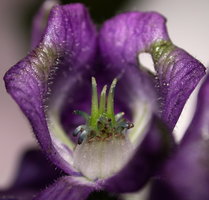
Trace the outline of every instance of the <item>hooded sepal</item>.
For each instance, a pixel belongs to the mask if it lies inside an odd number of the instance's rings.
[[[155,76],[155,86],[158,92],[160,109],[159,115],[169,127],[172,131],[177,121],[185,103],[191,93],[201,79],[205,74],[205,67],[198,61],[183,50],[174,45],[169,38],[165,23],[166,21],[164,17],[157,13],[153,12],[129,12],[127,13],[121,14],[111,19],[104,24],[101,30],[99,39],[101,52],[104,60],[109,66],[123,68],[124,72],[128,68],[138,68],[138,55],[143,52],[147,52],[152,56],[156,73]]]
[[[51,92],[51,88],[54,83],[60,83],[63,79],[56,75],[57,70],[66,70],[70,72],[69,68],[79,68],[88,63],[95,51],[95,39],[96,41],[95,29],[89,17],[87,10],[80,4],[70,4],[72,5],[60,6],[55,6],[51,11],[43,38],[40,44],[23,59],[10,69],[6,74],[4,78],[7,90],[13,97],[29,120],[32,126],[37,139],[46,155],[59,167],[68,173],[73,174],[77,173],[71,165],[72,155],[71,150],[63,135],[61,140],[49,130],[50,120],[48,116],[49,108]]]

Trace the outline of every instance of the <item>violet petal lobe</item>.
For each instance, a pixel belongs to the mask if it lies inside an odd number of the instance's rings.
[[[101,52],[107,64],[111,64],[115,67],[124,68],[132,66],[138,66],[138,62],[137,57],[140,52],[148,51],[151,46],[155,41],[162,40],[169,40],[165,26],[165,19],[157,13],[151,12],[130,12],[121,14],[105,22],[101,29],[99,39]]]
[[[208,74],[202,85],[199,91],[198,95],[198,99],[195,113],[191,123],[185,134],[182,139],[181,144],[181,145],[185,145],[187,143],[194,142],[204,138],[207,139],[209,135],[209,101],[208,103],[209,95],[209,77]]]
[[[46,27],[48,16],[50,12],[50,11],[54,6],[58,4],[57,0],[46,0],[42,5],[38,12],[35,16],[33,21],[32,28],[31,44],[32,48],[34,48],[41,42],[42,38],[44,35],[44,30]]]
[[[95,184],[91,182],[88,182],[85,178],[79,177],[74,177],[66,176],[62,178],[61,178],[54,183],[54,184],[50,186],[35,197],[34,200],[47,200],[45,199],[55,200],[59,199],[60,200],[85,200],[89,195],[91,192],[101,189],[95,185],[97,184]]]
[[[203,200],[207,200],[209,196],[209,167],[208,169],[209,161],[208,155],[209,149],[209,142],[208,138],[209,128],[209,105],[208,101],[209,89],[209,77],[208,75],[200,89],[198,96],[196,111],[193,119],[181,142],[179,147],[173,156],[168,160],[163,168],[159,179],[155,180],[153,186],[151,196],[151,200],[160,199],[166,199],[168,198],[174,200],[196,200],[200,199]]]
[[[52,183],[56,179],[64,175],[64,173],[57,169],[50,163],[49,162],[40,150],[28,150],[23,156],[18,171],[17,170],[17,175],[12,185],[9,189],[0,191],[0,199],[4,197],[4,199],[9,198],[25,199],[27,200],[32,199],[32,197],[36,194],[43,188]]]
[[[199,140],[195,142],[188,143],[180,148],[175,155],[170,158],[164,167],[163,171],[159,177],[153,181],[153,183],[151,191],[150,200],[159,200],[163,199],[178,200],[208,200],[209,194],[209,189],[208,191],[209,183],[209,171],[208,167],[209,161],[208,157],[209,147],[209,141],[201,141]]]
[[[53,164],[49,162],[43,153],[39,150],[27,150],[23,156],[23,158],[17,174],[17,178],[16,178],[12,188],[16,189],[21,188],[25,189],[30,188],[35,190],[35,189],[39,190],[47,185],[51,184],[54,180],[64,175],[65,175],[61,170],[57,169],[56,168]]]
[[[201,63],[186,52],[184,50],[177,47],[172,44],[161,44],[156,46],[152,52],[155,65],[156,73],[156,86],[158,90],[160,97],[160,104],[162,108],[162,118],[171,129],[173,129],[177,121],[188,98],[199,82],[205,74],[205,67]]]
[[[161,110],[160,114],[162,118],[169,127],[171,129],[173,129],[177,121],[187,99],[199,81],[205,75],[205,69],[203,65],[183,50],[177,47],[170,41],[165,24],[165,18],[159,14],[154,12],[130,12],[128,13],[121,14],[106,22],[101,29],[99,38],[100,48],[104,61],[109,65],[113,67],[121,67],[125,69],[127,67],[138,67],[138,54],[142,52],[150,53],[153,59],[156,72],[156,81],[155,85],[158,90],[159,99],[159,103],[161,106]]]
[[[39,45],[24,58],[9,70],[6,74],[4,78],[7,90],[13,97],[29,120],[32,126],[37,139],[43,150],[52,161],[59,167],[69,174],[77,173],[70,164],[71,155],[70,150],[65,143],[57,143],[56,138],[50,131],[48,128],[48,123],[46,114],[47,110],[47,102],[50,95],[50,86],[53,81],[53,77],[57,69],[62,68],[68,69],[69,67],[74,68],[80,68],[87,63],[94,53],[96,36],[95,28],[90,19],[87,10],[80,4],[72,4],[70,5],[54,7],[51,12],[43,39]]]
[[[125,167],[115,175],[105,180],[103,187],[108,191],[112,192],[121,193],[133,192],[138,190],[144,186],[148,182],[149,178],[153,175],[160,166],[171,151],[174,144],[170,134],[169,133],[167,128],[157,117],[153,116],[153,118],[146,134],[146,135],[141,143],[137,148],[134,154],[133,158],[131,158]]]

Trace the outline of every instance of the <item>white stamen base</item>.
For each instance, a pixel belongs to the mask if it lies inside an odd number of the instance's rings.
[[[113,138],[112,140],[108,141],[96,141],[89,143],[85,141],[80,145],[77,145],[74,152],[74,167],[78,169],[82,174],[92,180],[94,180],[102,178],[106,178],[112,175],[121,169],[128,160],[129,157],[130,159],[130,155],[132,152],[132,145],[129,140],[127,136],[126,138]]]

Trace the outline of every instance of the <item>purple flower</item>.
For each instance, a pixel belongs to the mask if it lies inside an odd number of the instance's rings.
[[[171,133],[177,121],[186,101],[193,90],[205,73],[205,69],[203,65],[183,50],[175,46],[169,38],[165,24],[165,18],[154,12],[131,12],[120,14],[104,23],[98,31],[92,22],[86,9],[79,3],[62,6],[57,5],[51,10],[46,27],[41,24],[45,18],[43,13],[47,7],[43,7],[35,19],[34,26],[35,30],[33,44],[34,49],[24,58],[9,70],[5,76],[6,88],[18,104],[30,122],[38,142],[46,156],[59,168],[63,170],[66,174],[34,198],[38,200],[45,199],[71,199],[76,200],[85,199],[94,191],[104,190],[113,193],[127,193],[134,192],[142,188],[161,166],[163,162],[174,146]],[[150,53],[153,59],[156,73],[150,74],[139,66],[137,57],[140,52]],[[97,91],[102,91],[99,103]],[[75,109],[77,114],[82,116],[74,115]],[[108,87],[109,93],[105,95]]]

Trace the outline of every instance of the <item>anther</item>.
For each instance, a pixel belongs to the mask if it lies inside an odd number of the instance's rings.
[[[135,127],[134,126],[134,124],[133,123],[129,123],[129,125],[128,129]]]
[[[85,125],[81,125],[79,126],[74,130],[72,135],[75,137],[76,136],[81,132],[83,132],[86,127]]]
[[[121,112],[115,115],[115,120],[118,121],[123,117],[125,113],[123,112]]]
[[[80,135],[78,139],[78,144],[81,144],[87,136],[89,132],[87,130],[83,130],[83,131]]]

